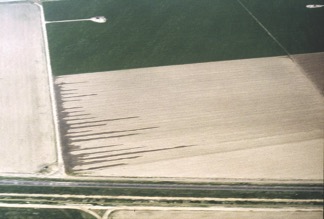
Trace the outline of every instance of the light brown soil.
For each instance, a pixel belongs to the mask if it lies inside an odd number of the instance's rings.
[[[305,180],[310,179],[323,180],[323,98],[297,65],[286,57],[265,58],[183,65],[96,73],[57,77],[56,82],[61,99],[62,123],[66,129],[64,133],[64,143],[68,153],[66,158],[73,173],[92,176],[164,177],[184,177],[217,178]]]
[[[179,219],[236,219],[240,218],[241,219],[322,219],[323,217],[321,211],[316,212],[280,211],[244,211],[174,211],[170,210],[166,211],[153,211],[137,210],[135,211],[125,210],[113,212],[108,219],[130,219],[128,218],[137,219],[168,219],[172,218]]]
[[[0,4],[0,25],[1,29],[0,40],[0,127],[0,174],[11,173],[33,173],[41,171],[43,167],[56,161],[55,143],[53,121],[47,72],[41,22],[40,11],[38,7],[30,3],[12,3],[8,4]]]

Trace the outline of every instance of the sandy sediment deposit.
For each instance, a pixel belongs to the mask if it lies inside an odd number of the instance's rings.
[[[76,174],[94,176],[163,177],[183,177],[243,179],[308,180],[323,180],[323,98],[314,85],[303,73],[296,63],[286,57],[263,58],[148,68],[63,76],[56,78],[56,89],[60,99],[61,123],[65,160],[69,167],[69,171]]]
[[[0,24],[1,28],[0,41],[0,140],[0,173],[29,173],[42,172],[47,165],[52,164],[56,161],[55,143],[53,121],[48,81],[48,77],[42,31],[41,18],[40,10],[36,5],[29,3],[11,3],[9,4],[0,4]]]

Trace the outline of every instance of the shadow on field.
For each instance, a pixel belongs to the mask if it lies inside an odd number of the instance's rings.
[[[135,116],[128,116],[117,118],[109,118],[99,119],[90,112],[88,112],[81,106],[82,102],[87,101],[83,98],[92,98],[98,95],[94,93],[90,94],[79,94],[78,89],[68,88],[75,83],[58,83],[55,87],[59,117],[62,151],[67,173],[78,174],[83,174],[102,169],[119,166],[128,165],[130,161],[143,157],[149,154],[157,152],[181,149],[197,145],[183,145],[160,147],[156,148],[149,146],[140,145],[136,142],[132,145],[125,145],[123,139],[139,135],[145,134],[160,128],[158,126],[131,128],[125,129],[119,127],[127,127],[141,117]],[[119,123],[118,130],[113,123]],[[116,130],[111,130],[114,126]],[[66,107],[67,104],[71,107]]]
[[[294,61],[301,67],[306,75],[313,83],[324,97],[324,53],[312,53],[314,54],[310,54],[294,55],[293,57]]]

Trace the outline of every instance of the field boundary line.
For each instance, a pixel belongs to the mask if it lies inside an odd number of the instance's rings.
[[[46,24],[45,19],[44,10],[42,5],[36,2],[34,2],[35,5],[39,7],[40,10],[42,27],[43,39],[44,46],[46,59],[46,64],[47,70],[50,95],[51,102],[52,108],[53,121],[54,127],[56,148],[57,162],[58,170],[52,173],[50,171],[49,175],[55,174],[59,174],[64,176],[66,175],[65,170],[65,164],[64,164],[62,148],[61,143],[61,139],[59,125],[58,113],[57,108],[55,91],[54,84],[54,79],[53,77],[51,64],[50,57],[49,48],[47,36]]]
[[[242,0],[236,0],[244,9],[256,22],[258,24],[278,45],[288,56],[292,61],[293,59],[291,58],[291,54],[289,52],[269,30],[259,21],[257,17],[253,15],[253,13],[240,1]]]

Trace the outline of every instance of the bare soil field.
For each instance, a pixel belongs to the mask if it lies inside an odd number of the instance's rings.
[[[94,176],[160,177],[251,179],[292,180],[323,180],[323,98],[314,85],[304,74],[299,66],[287,57],[263,58],[148,68],[73,75],[56,77],[56,89],[59,99],[63,145],[68,172],[79,175]]]
[[[122,210],[116,211],[109,215],[109,219],[126,219],[130,218],[135,219],[148,219],[146,218],[155,219],[167,219],[171,218],[182,219],[218,219],[216,218],[225,219],[238,219],[236,218],[245,219],[274,219],[272,218],[281,219],[323,219],[323,212],[319,210],[320,211],[279,211],[281,210],[275,211],[267,210],[263,209],[263,210],[252,211],[254,210],[246,211],[235,210],[233,211],[220,211],[213,210],[207,211],[174,211],[170,210],[166,211],[160,211],[138,210],[134,211],[128,210]]]
[[[41,172],[45,166],[56,162],[55,139],[50,94],[42,29],[40,9],[37,6],[30,3],[12,3],[8,4],[0,4],[0,24],[1,28],[0,41],[0,127],[0,174],[15,173],[24,174]]]
[[[323,96],[324,94],[324,52],[320,52],[322,53],[305,54],[293,55],[293,58],[295,62],[299,64],[304,71],[305,73],[312,81],[317,87],[322,94]]]

